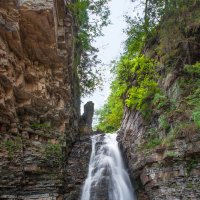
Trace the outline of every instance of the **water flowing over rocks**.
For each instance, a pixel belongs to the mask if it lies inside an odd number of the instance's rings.
[[[92,150],[89,165],[89,169],[87,178],[85,181],[82,192],[81,199],[82,200],[125,200],[123,199],[129,200],[133,200],[135,199],[132,186],[130,180],[129,176],[125,168],[121,154],[118,146],[118,142],[116,140],[116,134],[110,134],[102,135],[100,134],[92,136]]]

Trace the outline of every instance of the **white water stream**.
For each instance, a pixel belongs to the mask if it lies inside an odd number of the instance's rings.
[[[102,200],[100,199],[107,200],[137,200],[135,199],[130,179],[128,174],[125,168],[121,154],[116,139],[117,134],[107,134],[105,135],[98,135],[92,136],[92,151],[89,164],[89,170],[88,175],[83,187],[81,198],[81,200]]]

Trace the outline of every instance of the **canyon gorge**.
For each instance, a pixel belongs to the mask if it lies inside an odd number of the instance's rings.
[[[76,42],[77,25],[72,12],[68,6],[75,0],[0,0],[0,7],[0,200],[23,200],[80,200],[83,186],[88,174],[89,164],[91,158],[92,148],[92,120],[94,112],[94,103],[90,101],[85,105],[83,116],[80,112],[80,81],[78,75],[76,58],[79,51]],[[158,65],[158,84],[164,94],[155,100],[155,104],[149,105],[151,111],[147,118],[138,110],[124,106],[124,113],[120,128],[117,132],[117,139],[125,164],[132,184],[138,200],[200,200],[200,131],[194,122],[192,109],[197,108],[189,103],[193,100],[199,101],[198,84],[200,76],[195,70],[191,73],[184,68],[185,65],[193,65],[200,61],[200,5],[198,0],[194,6],[185,11],[181,11],[180,18],[184,22],[184,26],[172,26],[171,22],[178,16],[171,16],[165,19],[167,25],[159,28],[156,35],[149,40],[144,49],[144,54],[160,61]],[[106,185],[103,181],[100,195],[90,200],[111,200],[110,198],[104,195]],[[127,198],[120,197],[120,200],[132,199],[134,194]],[[104,143],[102,138],[97,149],[101,148]],[[98,137],[106,138],[110,138],[103,134]],[[130,84],[135,85],[134,77]],[[116,196],[112,200],[118,200]]]

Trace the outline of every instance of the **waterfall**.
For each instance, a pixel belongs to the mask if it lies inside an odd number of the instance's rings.
[[[96,135],[91,137],[92,141],[92,151],[89,164],[89,169],[88,174],[83,187],[81,198],[81,200],[102,200],[100,199],[109,200],[137,200],[135,199],[130,179],[128,174],[125,168],[121,154],[116,139],[117,134],[108,134],[104,135]]]

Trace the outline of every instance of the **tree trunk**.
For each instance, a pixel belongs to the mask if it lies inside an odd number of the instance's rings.
[[[145,16],[144,21],[145,19],[144,29],[147,36],[148,33],[148,26],[149,22],[148,11],[148,4],[149,0],[146,0],[145,3]]]

